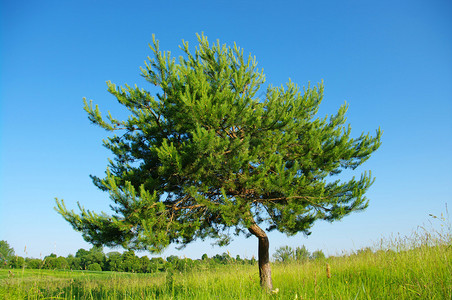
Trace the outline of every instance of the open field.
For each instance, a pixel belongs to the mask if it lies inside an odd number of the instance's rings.
[[[277,294],[269,295],[262,292],[259,286],[257,265],[227,265],[217,269],[184,273],[176,272],[164,272],[152,274],[140,274],[109,272],[72,271],[13,269],[0,269],[0,299],[7,299],[452,299],[452,247],[449,239],[439,242],[424,236],[421,244],[412,240],[408,243],[396,240],[385,244],[386,250],[373,251],[369,250],[353,254],[319,260],[281,264],[273,264],[272,270],[274,287],[280,289]]]
[[[441,232],[420,227],[412,235],[404,237],[400,236],[383,239],[371,248],[366,248],[353,253],[323,258],[272,264],[272,274],[275,293],[269,294],[260,289],[257,264],[242,264],[234,262],[227,264],[181,272],[174,268],[167,269],[163,272],[147,273],[135,273],[100,271],[80,271],[35,269],[0,269],[0,299],[439,299],[452,299],[452,233],[450,223],[442,217]]]

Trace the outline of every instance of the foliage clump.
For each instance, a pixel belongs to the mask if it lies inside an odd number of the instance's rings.
[[[309,260],[314,260],[318,259],[320,260],[325,259],[325,255],[322,250],[317,250],[312,253],[309,252],[307,248],[303,245],[304,246],[294,248],[286,245],[287,246],[282,246],[277,249],[273,255],[274,260],[277,262],[287,263],[296,261],[301,262],[305,262]]]
[[[326,180],[328,176],[340,174],[343,169],[354,169],[363,163],[380,145],[380,130],[374,137],[363,133],[357,138],[351,138],[351,127],[345,125],[347,105],[342,105],[336,115],[317,119],[316,114],[323,97],[323,84],[302,90],[290,80],[285,87],[268,86],[266,92],[260,94],[265,78],[254,57],[245,58],[242,50],[235,45],[231,48],[218,43],[211,45],[205,36],[198,36],[199,46],[193,55],[186,41],[181,47],[186,55],[177,61],[167,52],[161,52],[157,40],[151,46],[154,56],[142,71],[143,78],[162,90],[154,96],[148,91],[132,86],[120,87],[108,82],[108,90],[132,115],[125,121],[117,120],[109,114],[106,119],[102,117],[99,108],[85,101],[85,108],[92,122],[108,131],[123,131],[105,140],[104,144],[114,155],[104,179],[93,176],[94,185],[108,192],[113,202],[113,215],[97,214],[81,208],[81,215],[66,209],[62,202],[58,202],[57,211],[78,230],[82,232],[85,239],[95,244],[159,251],[171,243],[187,244],[197,238],[217,238],[220,244],[229,242],[229,228],[234,227],[237,233],[243,232],[249,235],[249,228],[265,221],[269,230],[277,230],[291,235],[300,232],[308,233],[315,220],[320,219],[331,221],[339,219],[351,212],[364,209],[368,204],[364,194],[373,181],[369,172],[345,182]]]

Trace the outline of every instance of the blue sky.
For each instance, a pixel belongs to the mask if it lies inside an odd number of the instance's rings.
[[[269,84],[282,85],[290,79],[302,86],[324,80],[325,94],[319,116],[335,113],[344,100],[349,103],[348,120],[356,137],[363,131],[374,133],[379,126],[384,131],[381,148],[354,175],[369,169],[377,179],[367,195],[371,204],[366,211],[351,215],[336,223],[316,223],[308,239],[301,234],[290,238],[273,232],[269,235],[271,252],[283,245],[297,246],[304,245],[311,251],[321,249],[330,255],[369,246],[392,234],[407,234],[430,221],[428,214],[440,215],[452,200],[452,1],[332,1],[12,1],[2,1],[0,5],[0,72],[1,125],[0,240],[7,240],[19,255],[38,257],[54,253],[64,256],[90,246],[53,210],[55,197],[64,199],[68,207],[76,208],[77,200],[93,211],[108,210],[109,196],[97,190],[91,182],[89,174],[103,176],[110,153],[100,144],[107,132],[90,124],[83,109],[82,98],[93,99],[103,111],[124,116],[124,112],[107,90],[105,81],[149,87],[140,75],[139,68],[151,53],[148,47],[153,33],[159,39],[162,50],[170,50],[176,57],[182,54],[178,47],[183,39],[196,45],[196,33],[204,32],[210,40],[228,44],[236,43],[257,58]],[[257,256],[257,239],[237,238],[226,248],[212,247],[210,242],[195,242],[180,252],[171,247],[162,254],[199,258],[204,253],[211,255],[229,250],[232,255]]]

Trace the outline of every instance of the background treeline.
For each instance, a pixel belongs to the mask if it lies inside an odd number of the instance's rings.
[[[75,256],[71,254],[66,257],[58,256],[54,254],[50,254],[42,259],[34,258],[26,258],[15,255],[14,249],[10,247],[6,241],[0,241],[0,268],[54,269],[63,270],[115,271],[120,272],[147,273],[163,272],[169,270],[176,270],[181,272],[188,271],[195,269],[205,269],[227,264],[255,264],[257,260],[253,257],[250,259],[242,258],[238,255],[234,258],[228,253],[218,254],[209,258],[207,254],[203,254],[201,259],[194,260],[189,258],[180,258],[174,255],[166,257],[166,259],[159,257],[149,258],[145,256],[138,257],[133,250],[122,252],[110,252],[105,254],[102,247],[94,247],[89,250],[80,249],[76,252]],[[294,249],[288,246],[278,248],[273,257],[275,261],[282,263],[296,261],[302,261],[310,259],[322,259],[326,256],[320,251],[316,251],[311,254],[305,247],[298,247]]]

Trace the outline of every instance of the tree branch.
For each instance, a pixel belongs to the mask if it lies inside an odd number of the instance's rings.
[[[273,198],[270,199],[256,200],[252,202],[257,202],[261,203],[265,201],[271,201],[269,202],[276,201],[286,200],[293,199],[302,199],[310,204],[315,207],[318,208],[322,209],[326,211],[330,211],[332,210],[325,207],[311,201],[310,198],[313,199],[328,199],[325,197],[318,197],[300,196],[293,196],[289,197],[285,197]]]

